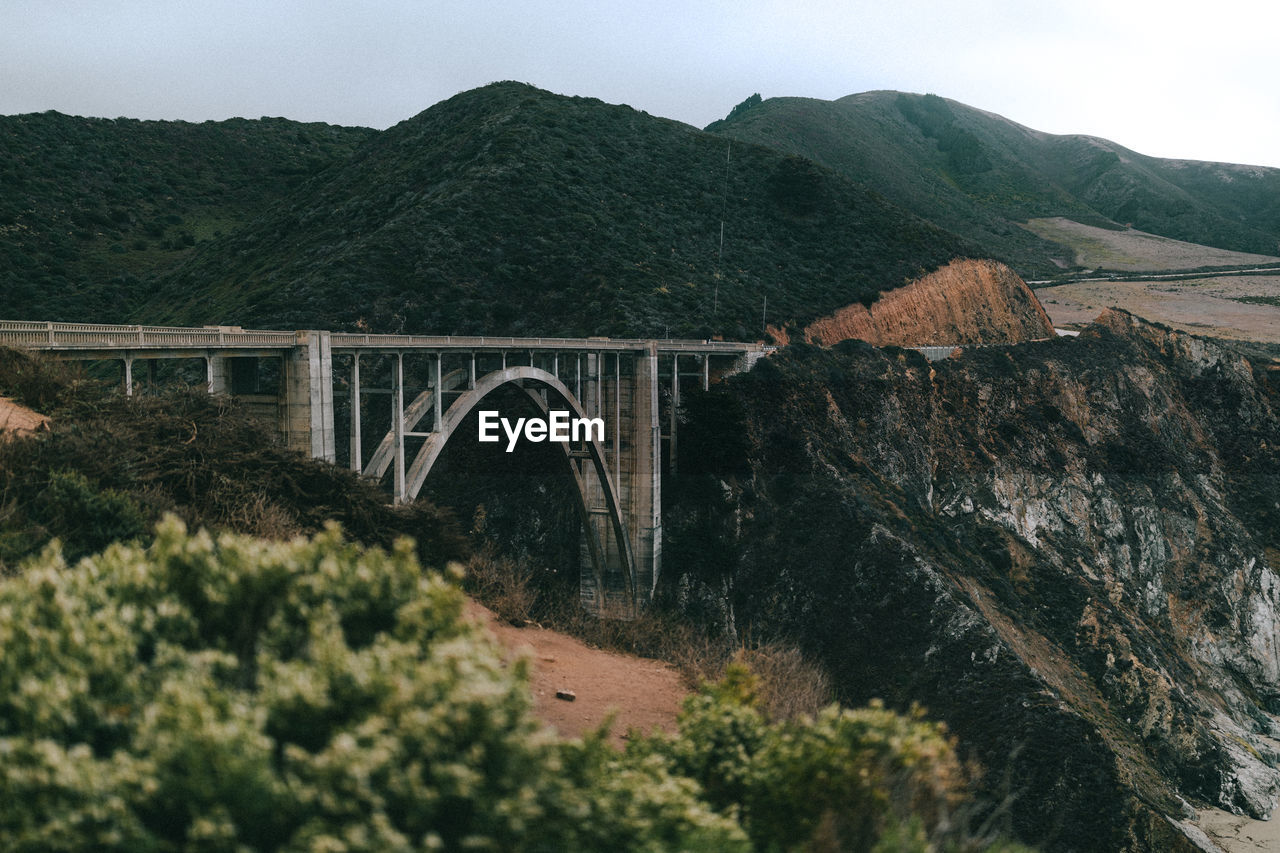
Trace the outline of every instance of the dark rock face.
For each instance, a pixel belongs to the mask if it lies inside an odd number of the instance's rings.
[[[1280,795],[1280,755],[1269,739],[1280,734],[1280,582],[1280,384],[1273,363],[1112,311],[1075,339],[978,350],[932,365],[914,353],[850,343],[828,350],[792,346],[693,407],[682,445],[713,445],[742,429],[749,439],[738,460],[718,458],[683,478],[721,482],[720,523],[681,505],[679,496],[713,492],[675,488],[665,534],[678,556],[685,536],[719,536],[718,552],[737,556],[716,566],[667,563],[667,579],[686,601],[729,596],[731,625],[754,637],[788,635],[827,665],[844,701],[919,702],[947,723],[984,766],[987,797],[1007,803],[1010,830],[1047,850],[1194,850],[1173,822],[1187,817],[1189,800],[1265,817]]]

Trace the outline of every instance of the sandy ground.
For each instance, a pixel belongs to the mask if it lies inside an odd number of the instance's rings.
[[[1056,326],[1083,325],[1091,321],[1107,307],[1119,307],[1144,318],[1194,333],[1231,339],[1280,343],[1280,306],[1237,302],[1240,297],[1280,297],[1280,276],[1233,276],[1182,281],[1084,282],[1037,289],[1036,293]]]
[[[16,403],[8,398],[0,397],[0,435],[8,434],[25,435],[38,431],[48,429],[48,418]]]
[[[1280,851],[1280,818],[1269,821],[1257,821],[1217,809],[1202,809],[1197,812],[1195,823],[1224,853],[1255,853],[1259,851]]]
[[[647,733],[658,727],[672,732],[682,700],[688,693],[678,672],[667,663],[595,649],[572,637],[537,627],[518,628],[502,621],[477,602],[468,601],[468,612],[485,623],[512,655],[526,653],[533,663],[531,685],[536,715],[563,735],[573,737],[596,728],[613,712],[612,739],[620,746],[631,728]],[[566,689],[577,696],[572,702],[557,698],[556,693]]]

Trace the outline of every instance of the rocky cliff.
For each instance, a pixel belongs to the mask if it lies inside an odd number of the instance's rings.
[[[857,302],[811,323],[804,329],[803,340],[828,346],[842,340],[857,339],[881,346],[892,344],[902,346],[1015,343],[1053,337],[1053,324],[1030,288],[1013,270],[998,261],[959,259],[896,290],[888,291],[869,307]]]
[[[756,639],[788,636],[827,665],[846,703],[880,697],[903,707],[917,701],[946,722],[986,769],[986,795],[1018,837],[1049,850],[1156,851],[1194,849],[1181,828],[1195,802],[1260,816],[1270,814],[1280,793],[1280,717],[1280,583],[1280,389],[1273,363],[1112,311],[1076,338],[968,351],[935,365],[912,353],[847,342],[829,350],[794,345],[690,405],[681,449],[703,468],[685,473],[665,517],[669,594],[688,606],[725,605],[725,627]],[[683,557],[708,538],[721,558],[709,564]]]

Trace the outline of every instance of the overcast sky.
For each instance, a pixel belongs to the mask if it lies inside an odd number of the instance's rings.
[[[564,94],[591,96],[704,127],[749,95],[833,98],[873,89],[934,92],[1048,132],[1094,134],[1156,156],[1280,166],[1280,88],[1275,44],[1280,27],[1280,4],[1251,0],[1132,2],[1125,0],[911,0],[754,0],[585,2],[581,0],[202,0],[0,0],[0,115],[54,110],[77,115],[192,120],[269,116],[386,128],[457,92],[510,78]]]

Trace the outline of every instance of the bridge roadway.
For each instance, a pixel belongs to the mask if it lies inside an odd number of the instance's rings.
[[[560,444],[576,488],[583,526],[581,594],[584,606],[597,613],[633,611],[650,600],[661,565],[661,471],[677,469],[677,413],[682,389],[701,386],[748,367],[771,349],[760,343],[647,339],[386,335],[320,331],[249,330],[226,326],[195,328],[0,321],[0,345],[48,352],[64,359],[119,361],[124,393],[135,394],[134,362],[147,362],[152,378],[157,360],[200,359],[208,392],[234,395],[276,421],[288,447],[336,463],[336,399],[344,399],[348,417],[346,461],[352,469],[373,480],[388,477],[395,501],[415,499],[450,437],[475,430],[472,412],[499,389],[514,389],[529,402],[525,413],[570,410],[572,417],[603,418],[605,437]],[[390,422],[371,454],[363,444],[364,425]],[[381,394],[391,398],[388,407],[371,405]]]

